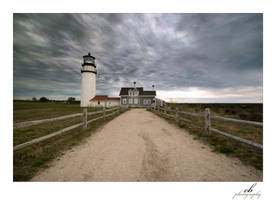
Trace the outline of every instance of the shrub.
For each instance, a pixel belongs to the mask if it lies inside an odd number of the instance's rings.
[[[39,101],[42,102],[48,102],[50,100],[45,97],[41,97]]]
[[[72,103],[75,102],[76,99],[73,97],[69,97],[67,100],[68,103]]]
[[[217,146],[215,150],[221,153],[230,154],[228,153],[232,153],[235,151],[233,149],[225,146]]]

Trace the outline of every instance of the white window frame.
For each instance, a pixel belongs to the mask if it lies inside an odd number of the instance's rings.
[[[127,99],[125,98],[123,98],[122,101],[123,104],[127,104]]]
[[[133,99],[131,98],[129,98],[128,101],[129,104],[133,104]]]
[[[133,91],[132,90],[128,90],[128,94],[129,96],[133,96]]]
[[[151,104],[151,100],[149,99],[144,99],[143,102],[144,105],[147,105]]]
[[[139,104],[139,102],[138,98],[134,98],[134,102],[132,103],[136,104]]]

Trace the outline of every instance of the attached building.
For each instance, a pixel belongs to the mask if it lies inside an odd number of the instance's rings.
[[[132,107],[147,107],[154,103],[155,103],[156,90],[148,91],[143,90],[143,87],[136,87],[136,82],[134,82],[134,87],[125,87],[121,88],[119,96],[121,97],[121,106]],[[154,85],[152,88],[154,89]]]
[[[120,104],[120,98],[118,97],[109,97],[106,95],[97,95],[92,99],[90,101],[90,106],[93,107],[108,107],[119,106]]]

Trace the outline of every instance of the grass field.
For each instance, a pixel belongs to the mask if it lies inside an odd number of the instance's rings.
[[[222,153],[235,157],[239,158],[243,163],[251,165],[259,169],[263,169],[263,152],[262,150],[240,142],[233,140],[232,139],[215,133],[211,133],[211,136],[206,136],[204,133],[204,129],[183,121],[181,121],[178,125],[182,128],[186,129],[190,134],[194,135],[194,140],[199,140],[209,145],[213,148],[213,151]],[[211,114],[220,116],[238,119],[262,122],[263,120],[263,104],[169,104],[168,107],[173,110],[177,107],[181,110],[191,112],[200,113],[204,113],[205,108],[211,108]],[[212,118],[211,122],[211,126],[219,130],[224,131],[233,135],[256,142],[256,143],[263,144],[263,128],[255,126],[214,120]],[[201,124],[204,124],[204,118],[195,117],[181,114],[181,116]],[[170,122],[175,123],[173,119],[168,119]],[[175,114],[171,112],[170,114]]]
[[[79,104],[68,104],[61,102],[40,102],[14,101],[13,106],[13,117],[14,123],[19,122],[37,120],[51,118],[57,117],[59,116],[71,114],[78,113],[82,112],[82,109]],[[89,111],[97,110],[101,108],[89,108]]]
[[[94,130],[103,125],[125,111],[119,111],[121,112],[103,120],[98,120],[89,124],[88,127],[85,131],[80,127],[67,132],[63,134],[39,143],[30,146],[14,152],[13,157],[13,163],[14,181],[29,181],[39,169],[47,167],[50,160],[62,154],[62,152],[71,148],[85,138],[91,135]],[[16,122],[50,118],[75,113],[82,112],[82,110],[78,104],[65,104],[61,102],[47,102],[43,103],[39,102],[14,102],[14,121]],[[13,138],[14,146],[31,140],[54,132],[75,124],[82,122],[82,117],[75,117],[72,118],[50,122],[23,128],[14,129]],[[88,116],[88,120],[93,119],[100,116],[101,114]],[[89,108],[88,111],[89,112],[101,109],[102,108]],[[108,114],[112,111],[110,111],[105,114]]]
[[[81,127],[74,129],[63,134],[47,140],[30,146],[14,152],[13,157],[14,166],[13,170],[14,174],[14,181],[27,181],[31,179],[36,172],[42,168],[48,167],[48,162],[60,155],[65,151],[80,143],[85,138],[91,135],[95,130],[120,114],[120,113],[104,120],[98,120],[88,125],[88,129],[83,131]],[[241,143],[220,135],[211,133],[211,136],[206,136],[203,129],[182,121],[177,125],[187,130],[193,135],[195,140],[199,140],[211,146],[215,152],[223,153],[238,158],[243,162],[259,169],[263,169],[263,151],[254,147]],[[14,122],[28,121],[33,120],[44,119],[82,112],[78,104],[65,104],[61,102],[14,102]],[[262,104],[169,104],[170,109],[177,107],[181,110],[199,113],[203,113],[206,107],[211,108],[211,114],[239,119],[255,121],[262,121],[263,117],[262,110]],[[75,117],[69,119],[56,121],[23,128],[15,129],[13,135],[14,146],[48,134],[77,123],[81,122],[82,117]],[[249,140],[262,144],[263,142],[263,132],[262,128],[252,126],[212,120],[212,127],[219,129]],[[187,118],[198,122],[203,123],[203,119],[184,115]],[[98,110],[101,108],[89,108],[88,111]],[[96,117],[100,115],[88,116],[88,120]],[[168,119],[170,123],[175,123],[172,119]]]

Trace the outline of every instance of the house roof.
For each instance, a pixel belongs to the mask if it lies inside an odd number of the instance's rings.
[[[120,100],[120,97],[108,97],[108,100]]]
[[[152,95],[156,96],[156,91],[143,91],[141,95]]]
[[[92,99],[89,101],[93,101],[108,100],[120,100],[120,97],[109,97],[106,95],[97,95]]]
[[[96,95],[95,97],[90,100],[90,101],[94,100],[98,101],[99,100],[107,100],[108,98],[108,96],[106,95]]]
[[[156,96],[156,91],[145,91],[144,92],[143,87],[137,87],[135,88],[139,91],[139,95],[151,95]],[[134,87],[122,87],[120,91],[120,92],[119,96],[124,95],[128,95],[128,90],[132,89],[133,91]]]
[[[133,89],[135,88],[133,87],[122,87],[120,91],[120,92],[119,96],[124,95],[128,95],[128,90]],[[136,87],[136,88],[139,92],[139,94],[142,93],[143,89],[142,87]]]

